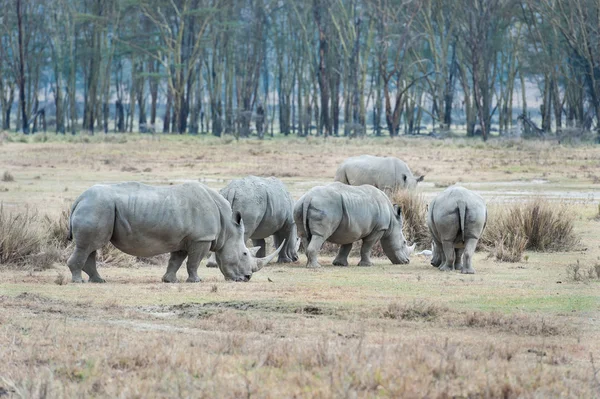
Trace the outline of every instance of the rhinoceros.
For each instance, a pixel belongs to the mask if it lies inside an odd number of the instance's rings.
[[[264,178],[253,176],[248,176],[244,178],[231,181],[227,186],[220,190],[220,194],[230,203],[234,212],[239,212],[245,222],[245,229],[244,240],[251,239],[255,248],[259,247],[257,256],[261,257],[265,256],[266,248],[265,237],[274,236],[275,247],[286,241],[279,255],[278,262],[283,263],[297,262],[298,258],[297,252],[299,244],[296,227],[293,216],[293,199],[282,182],[274,177]],[[216,267],[215,256],[211,256],[206,267]]]
[[[149,257],[170,252],[167,270],[162,278],[162,282],[177,282],[176,273],[187,257],[188,282],[200,282],[197,271],[200,262],[211,250],[215,252],[218,265],[227,280],[246,281],[279,253],[281,248],[265,258],[257,258],[244,244],[244,224],[240,213],[233,213],[229,203],[217,192],[200,183],[195,182],[172,186],[156,187],[134,182],[106,185],[94,185],[81,194],[72,206],[68,238],[75,239],[75,250],[66,263],[72,272],[72,282],[83,282],[81,271],[85,271],[89,276],[89,282],[106,282],[100,276],[96,267],[96,251],[110,241],[115,247],[128,254],[143,257]]]
[[[408,247],[402,231],[403,220],[400,208],[392,203],[382,191],[370,185],[350,186],[336,182],[327,185],[314,187],[297,201],[294,208],[294,217],[307,257],[307,267],[320,267],[317,258],[318,252],[325,241],[341,245],[339,252],[332,264],[337,265],[348,266],[347,258],[354,242],[362,239],[360,266],[372,266],[370,256],[373,245],[380,240],[385,254],[394,264],[407,264],[414,247]]]
[[[462,273],[469,274],[475,273],[472,264],[472,258],[479,240],[484,230],[487,220],[487,210],[484,200],[477,194],[463,187],[457,186],[451,186],[434,198],[428,207],[427,223],[432,236],[432,266],[437,267],[442,271],[461,270]]]
[[[339,167],[335,175],[335,180],[348,185],[357,186],[365,184],[370,184],[389,194],[401,189],[414,189],[419,182],[423,181],[424,176],[414,176],[406,163],[399,159],[394,157],[380,157],[368,155],[362,155],[346,159]]]

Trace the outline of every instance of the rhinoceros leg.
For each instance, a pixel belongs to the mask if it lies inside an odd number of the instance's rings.
[[[372,266],[371,258],[371,254],[374,244],[380,240],[384,232],[380,232],[374,233],[367,237],[363,238],[360,252],[361,256],[361,259],[357,266]]]
[[[163,282],[172,283],[176,283],[177,279],[176,274],[188,254],[186,251],[177,251],[171,253],[166,272],[162,279]]]
[[[106,281],[102,279],[97,270],[96,265],[96,251],[93,251],[88,257],[83,268],[83,271],[88,274],[89,278],[89,282],[98,283],[105,283]]]
[[[322,236],[314,235],[313,234],[306,250],[306,254],[308,259],[307,262],[307,268],[319,268],[322,266],[318,263],[317,258],[318,254],[325,240]]]
[[[352,243],[349,244],[341,245],[337,255],[333,262],[333,265],[340,266],[348,266],[348,261],[347,259],[350,252],[352,248]]]
[[[456,250],[455,248],[455,253],[454,270],[458,270],[459,271],[462,269],[463,265],[463,258],[464,248],[457,248]]]
[[[201,280],[197,273],[198,268],[202,259],[206,256],[210,249],[210,242],[201,242],[203,243],[196,244],[192,250],[188,254],[187,263],[187,267],[188,277],[186,281],[191,283],[200,282]]]
[[[252,239],[253,246],[258,247],[256,246],[260,246],[260,248],[255,256],[259,258],[264,258],[266,255],[266,244],[265,239]]]
[[[91,251],[80,247],[76,247],[74,253],[68,258],[67,264],[72,274],[72,283],[84,283],[81,272],[89,256]]]
[[[464,258],[463,269],[462,267],[461,273],[466,274],[473,274],[476,272],[472,266],[472,258],[476,248],[478,240],[472,238],[465,241]]]
[[[454,267],[455,255],[454,241],[443,241],[442,244],[443,250],[445,257],[444,263],[440,266],[439,271],[452,271]]]
[[[217,268],[218,266],[218,264],[216,262],[216,257],[214,253],[215,252],[211,253],[207,261],[206,266],[208,268]]]

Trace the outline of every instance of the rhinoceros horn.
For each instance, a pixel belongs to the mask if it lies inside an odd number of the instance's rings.
[[[280,246],[271,254],[263,258],[256,258],[256,265],[253,269],[252,272],[254,273],[259,271],[260,270],[273,259],[277,256],[283,247],[285,243],[286,240],[284,239]]]
[[[409,247],[408,248],[408,253],[409,257],[414,251],[416,246],[416,243],[413,243],[413,245]]]
[[[259,246],[256,246],[248,248],[250,252],[253,255],[251,256],[256,256],[256,255],[260,249],[261,247]]]

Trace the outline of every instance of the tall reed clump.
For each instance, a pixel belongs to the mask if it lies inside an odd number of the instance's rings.
[[[43,232],[40,226],[38,214],[28,209],[23,212],[8,211],[3,205],[0,205],[0,264],[4,265],[8,264],[21,265],[25,263],[29,257],[39,253],[44,243],[44,237]]]
[[[489,209],[487,225],[480,243],[487,249],[499,260],[503,261],[516,262],[520,261],[525,250],[545,252],[565,251],[572,250],[580,241],[574,230],[574,217],[566,203],[551,202],[545,199],[537,198],[529,201],[493,207]]]

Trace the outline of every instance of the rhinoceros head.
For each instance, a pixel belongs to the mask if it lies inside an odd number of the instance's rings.
[[[264,258],[259,258],[255,257],[259,247],[247,248],[244,241],[244,225],[240,213],[236,212],[233,216],[230,228],[227,229],[227,236],[221,248],[215,251],[215,255],[217,263],[226,280],[239,281],[249,281],[253,273],[258,271],[278,255],[287,240],[284,240],[276,251]]]
[[[403,223],[401,208],[396,205],[394,205],[391,225],[382,238],[381,241],[382,248],[387,257],[391,260],[393,264],[406,264],[410,262],[409,258],[415,247],[415,244],[409,247],[402,231]]]
[[[405,174],[402,175],[404,186],[404,188],[411,190],[415,189],[418,183],[424,180],[425,175],[419,176],[409,176]]]

